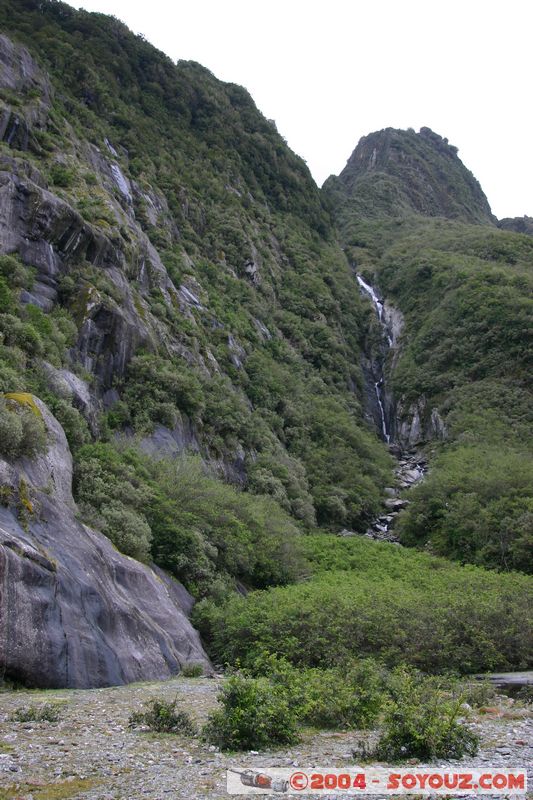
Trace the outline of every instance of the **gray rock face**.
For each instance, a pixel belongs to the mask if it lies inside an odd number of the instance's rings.
[[[396,416],[397,420],[397,427],[396,438],[400,446],[407,448],[412,447],[431,440],[437,439],[444,440],[448,435],[446,426],[437,408],[429,408],[425,397],[420,397],[417,402],[406,406],[400,401],[397,406]]]
[[[522,217],[510,218],[505,218],[498,221],[498,227],[502,229],[524,234],[529,235],[533,235],[533,217],[526,215]]]
[[[5,36],[0,35],[0,88],[15,93],[21,103],[15,110],[0,100],[0,140],[19,150],[35,149],[39,151],[39,146],[32,137],[32,129],[45,127],[50,105],[51,87],[48,78],[44,75],[27,50],[23,47],[14,43]]]
[[[47,687],[95,687],[166,678],[177,673],[185,662],[200,663],[209,674],[212,670],[197,633],[186,617],[194,602],[185,589],[160,570],[150,568],[117,552],[108,538],[77,521],[71,492],[72,460],[62,428],[41,401],[35,400],[48,429],[49,445],[47,452],[33,460],[23,459],[11,464],[0,460],[0,485],[12,490],[11,508],[0,507],[0,671],[6,676],[34,686]]]

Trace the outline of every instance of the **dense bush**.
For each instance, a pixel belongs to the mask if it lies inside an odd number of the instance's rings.
[[[220,708],[212,712],[202,734],[206,740],[223,750],[259,750],[293,744],[298,740],[296,709],[291,704],[287,690],[279,684],[274,684],[265,678],[253,678],[237,674],[230,677],[221,688],[219,695]]]
[[[6,399],[0,396],[0,455],[11,460],[24,456],[31,457],[44,450],[46,443],[46,429],[39,411],[33,404],[28,404],[25,400],[30,395],[17,394],[10,396]]]
[[[236,579],[254,588],[293,581],[302,570],[302,559],[299,553],[299,532],[290,517],[271,499],[245,493],[216,479],[194,457],[154,461],[134,448],[100,444],[83,446],[78,452],[78,462],[75,473],[75,495],[87,520],[104,531],[119,548],[136,557],[146,559],[149,552],[157,563],[180,579],[195,594],[225,595]]]
[[[203,600],[195,609],[194,620],[208,642],[217,661],[233,663],[238,659],[250,665],[261,651],[277,652],[298,666],[333,667],[353,657],[379,656],[390,666],[405,662],[430,672],[453,670],[463,673],[527,667],[533,658],[533,630],[530,619],[523,613],[532,599],[533,586],[529,576],[496,574],[474,567],[460,567],[436,557],[362,539],[344,539],[319,535],[306,538],[307,552],[316,576],[300,584],[250,594],[247,599],[233,597],[221,608]]]
[[[200,381],[192,370],[181,369],[168,360],[152,355],[135,355],[129,366],[127,379],[123,393],[123,402],[127,408],[129,418],[134,424],[137,431],[149,430],[156,423],[163,424],[170,428],[174,428],[177,418],[176,412],[180,410],[194,418],[199,416],[205,405]]]
[[[424,482],[410,493],[411,504],[400,520],[399,531],[403,544],[430,545],[433,551],[460,560],[490,566],[533,572],[533,462],[530,452],[509,447],[505,449],[489,444],[474,445],[466,443],[448,449],[435,461],[432,470]]]
[[[196,726],[188,714],[183,709],[177,709],[177,699],[169,702],[163,699],[155,698],[147,704],[147,711],[134,712],[130,715],[128,723],[130,727],[146,726],[152,731],[159,733],[172,733],[193,736],[196,732]]]
[[[199,663],[190,662],[183,665],[180,673],[182,677],[189,678],[195,678],[200,677],[204,675],[204,667]]]
[[[389,697],[384,720],[384,730],[380,738],[374,756],[381,760],[393,762],[414,758],[422,760],[449,759],[462,759],[465,755],[473,756],[477,753],[479,737],[459,719],[464,716],[463,697],[450,692],[450,686],[439,679],[430,678],[404,668],[398,668],[390,677],[388,687]]]
[[[383,705],[385,685],[385,670],[370,657],[361,661],[349,661],[338,668],[324,669],[295,667],[287,660],[274,654],[263,654],[254,661],[251,670],[252,674],[267,677],[273,684],[283,687],[287,692],[300,723],[318,728],[346,729],[365,728],[370,726],[376,719]]]

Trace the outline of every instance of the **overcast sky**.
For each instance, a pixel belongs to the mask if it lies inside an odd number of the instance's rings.
[[[200,62],[221,79],[246,86],[261,111],[275,122],[292,149],[306,160],[318,184],[341,170],[361,136],[387,126],[403,128],[429,126],[459,148],[460,159],[476,174],[497,217],[533,215],[533,110],[532,106],[533,48],[533,3],[529,0],[372,0],[268,0],[84,0],[81,7],[115,15],[175,60],[190,59]]]

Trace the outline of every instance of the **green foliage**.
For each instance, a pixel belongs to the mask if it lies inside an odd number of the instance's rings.
[[[74,170],[62,164],[53,164],[50,170],[50,181],[56,186],[64,188],[70,187],[73,183],[75,178],[75,174]]]
[[[14,722],[58,722],[61,716],[60,709],[57,704],[44,704],[40,706],[32,705],[18,709],[11,715],[10,720]]]
[[[177,709],[177,699],[171,702],[159,698],[155,698],[147,704],[147,710],[142,712],[135,712],[130,715],[128,723],[129,727],[147,726],[151,731],[159,733],[166,733],[181,734],[187,736],[194,736],[196,733],[196,727],[188,713],[181,709]]]
[[[101,511],[101,520],[99,526],[101,530],[115,545],[120,551],[140,561],[146,561],[150,560],[152,535],[150,527],[140,514],[133,511],[120,501],[111,501]]]
[[[191,662],[183,665],[181,669],[181,673],[182,677],[189,678],[193,678],[202,677],[204,673],[204,669],[202,665],[203,664]]]
[[[515,699],[527,705],[533,705],[533,688],[531,685],[527,685],[520,688],[516,694]]]
[[[10,460],[16,459],[25,456],[31,457],[41,452],[45,449],[47,439],[45,426],[41,417],[35,414],[33,410],[26,405],[15,400],[6,400],[0,396],[0,455]]]
[[[463,697],[450,695],[449,687],[439,679],[428,677],[404,668],[398,668],[391,676],[388,689],[390,696],[384,719],[384,729],[374,755],[380,760],[394,762],[414,758],[423,760],[446,759],[460,759],[466,755],[473,756],[477,753],[479,737],[459,719],[465,714],[461,707],[464,701]]]
[[[464,561],[507,570],[533,571],[532,544],[533,476],[531,458],[533,424],[530,369],[533,348],[531,339],[533,238],[497,229],[480,216],[484,204],[472,205],[465,194],[461,212],[447,214],[456,219],[430,218],[413,212],[434,213],[412,203],[407,210],[396,197],[386,215],[366,207],[366,186],[351,183],[347,179],[332,185],[330,195],[349,256],[403,313],[405,321],[401,350],[388,381],[403,409],[424,397],[428,411],[438,407],[448,430],[448,443],[440,446],[427,480],[413,491],[409,508],[400,521],[402,543],[429,547],[432,551]],[[463,173],[455,176],[444,166],[436,185],[452,205],[472,178],[453,157],[449,164]],[[421,156],[418,150],[412,163],[403,159],[390,169],[392,177],[399,180],[401,193],[413,187],[409,171]],[[402,147],[427,147],[423,137],[392,132]],[[429,142],[430,167],[442,159],[441,145]],[[457,220],[485,222],[474,226]]]
[[[290,582],[300,573],[302,561],[298,547],[299,532],[290,518],[273,500],[241,492],[210,475],[196,458],[190,457],[171,461],[153,460],[133,448],[123,448],[101,443],[82,447],[78,452],[78,462],[75,474],[75,496],[87,520],[96,526],[100,525],[118,547],[133,555],[132,548],[142,546],[136,557],[147,557],[150,539],[152,558],[179,579],[195,594],[225,594],[235,580],[257,587]]]
[[[45,392],[41,392],[41,398],[46,401],[48,406],[53,414],[61,425],[66,435],[71,452],[75,453],[78,448],[89,442],[91,438],[88,425],[86,421],[79,411],[62,398],[56,396],[46,397]]]
[[[194,418],[198,417],[203,409],[204,402],[201,383],[192,371],[184,371],[167,360],[152,355],[139,355],[133,358],[129,365],[127,381],[122,395],[123,403],[127,406],[129,418],[134,422],[137,431],[150,430],[155,422],[173,429],[178,417],[176,411],[180,410]]]
[[[279,746],[294,744],[298,740],[296,711],[290,702],[289,693],[280,685],[273,684],[265,678],[254,678],[236,674],[230,677],[221,688],[219,695],[220,708],[212,713],[202,733],[206,740],[223,750],[237,751],[254,749],[261,750]]]
[[[300,723],[318,728],[345,729],[358,729],[370,727],[377,717],[383,705],[385,685],[385,670],[370,657],[361,661],[350,661],[337,668],[324,669],[295,667],[286,659],[273,654],[263,654],[254,661],[251,671],[254,675],[267,677],[273,684],[283,687],[288,693],[291,705],[295,710]]]
[[[250,665],[261,651],[277,652],[295,665],[331,668],[357,657],[378,656],[390,667],[404,662],[433,673],[451,670],[463,673],[528,667],[533,656],[533,628],[523,611],[532,600],[532,586],[529,576],[496,574],[474,567],[462,567],[429,555],[357,538],[344,539],[322,534],[305,538],[308,559],[315,573],[311,579],[295,585],[250,594],[246,599],[234,597],[218,608],[206,600],[198,604],[193,616],[216,661]]]
[[[497,694],[496,686],[488,680],[478,680],[470,682],[464,682],[461,686],[461,693],[464,703],[474,707],[479,707],[491,705]]]
[[[461,560],[489,566],[496,565],[505,569],[519,569],[533,574],[533,560],[531,554],[533,543],[533,460],[530,453],[510,448],[502,451],[501,447],[482,444],[476,446],[458,443],[441,454],[426,480],[410,492],[412,503],[400,519],[399,528],[401,539],[404,544],[430,545],[433,551]]]

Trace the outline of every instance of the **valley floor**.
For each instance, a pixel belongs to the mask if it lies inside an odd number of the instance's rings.
[[[58,800],[62,798],[93,800],[162,800],[186,797],[190,800],[227,798],[225,786],[227,768],[233,766],[262,769],[271,766],[354,766],[352,752],[361,741],[372,742],[375,732],[306,732],[299,744],[285,751],[225,755],[194,739],[171,735],[156,735],[128,729],[128,716],[153,697],[164,697],[170,701],[178,694],[184,707],[201,725],[215,705],[218,679],[176,679],[161,683],[150,683],[96,690],[21,691],[0,694],[0,800]],[[526,767],[533,764],[533,708],[521,706],[502,696],[492,707],[473,715],[472,723],[482,735],[480,754],[459,762],[439,762],[438,766]],[[56,723],[13,723],[8,719],[17,709],[46,702],[61,703],[61,720]],[[533,787],[533,775],[530,771],[529,782]]]

